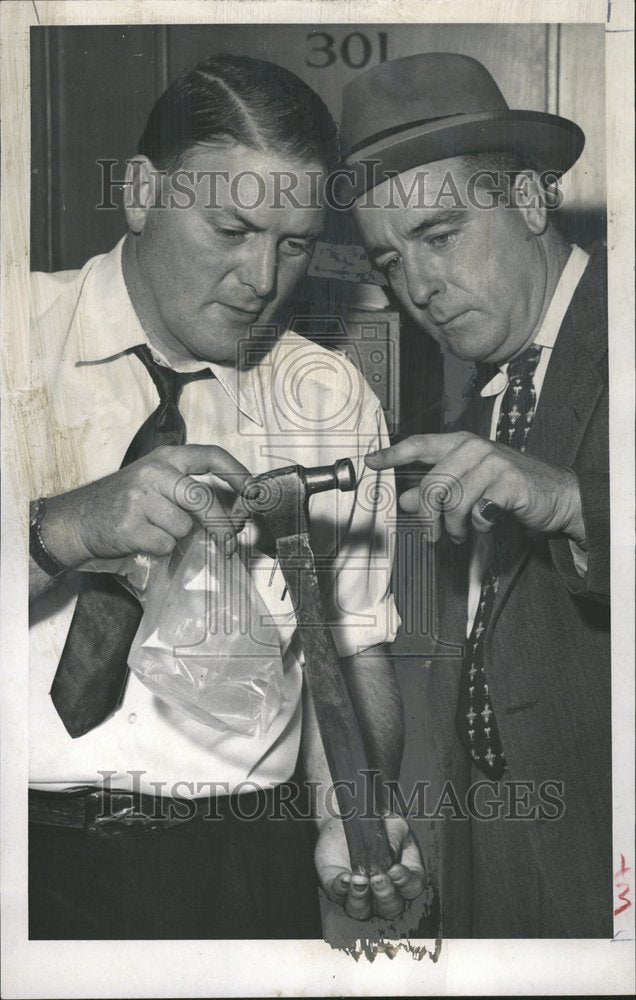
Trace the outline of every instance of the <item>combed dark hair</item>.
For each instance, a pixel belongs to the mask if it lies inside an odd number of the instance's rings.
[[[338,163],[338,139],[337,128],[329,111],[319,96],[297,76],[278,65],[246,56],[218,55],[207,58],[172,82],[153,107],[138,146],[138,153],[147,156],[158,170],[173,170],[183,164],[184,154],[197,145],[230,140],[258,150],[273,148],[305,163],[317,163],[331,170]]]

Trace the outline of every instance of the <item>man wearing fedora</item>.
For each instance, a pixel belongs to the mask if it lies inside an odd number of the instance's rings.
[[[469,57],[438,52],[387,62],[356,78],[345,90],[342,130],[346,165],[356,198],[354,212],[373,265],[383,271],[403,308],[444,350],[477,364],[474,394],[458,424],[446,433],[412,436],[367,458],[369,467],[380,470],[420,462],[429,468],[418,486],[402,494],[400,507],[423,518],[434,544],[441,653],[422,676],[425,725],[422,777],[451,794],[441,836],[442,933],[457,937],[610,937],[612,931],[611,751],[609,597],[609,520],[606,262],[602,245],[584,250],[567,242],[554,223],[552,182],[571,167],[583,150],[584,135],[575,123],[547,113],[511,110],[485,67]],[[432,510],[428,497],[441,483],[446,501]]]

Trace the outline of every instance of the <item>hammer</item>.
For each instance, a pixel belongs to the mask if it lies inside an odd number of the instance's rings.
[[[277,557],[289,592],[295,606],[299,636],[305,659],[304,677],[311,694],[326,756],[341,814],[353,872],[366,875],[388,870],[392,864],[390,848],[383,822],[373,808],[373,789],[359,724],[349,695],[332,635],[326,621],[309,534],[308,499],[312,494],[334,489],[346,492],[356,489],[355,471],[351,459],[342,459],[333,465],[310,468],[294,465],[274,470],[250,479],[245,483],[237,503],[250,512],[263,517],[275,540]],[[358,784],[363,779],[368,794],[364,809],[349,810],[354,814],[347,818],[350,803],[345,796],[345,782]]]

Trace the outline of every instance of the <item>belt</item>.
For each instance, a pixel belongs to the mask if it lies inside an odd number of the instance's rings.
[[[219,817],[218,807],[224,800],[208,798],[185,800],[120,791],[109,791],[93,787],[70,792],[49,792],[29,789],[29,822],[39,825],[77,829],[93,835],[120,836],[132,836],[163,833],[166,829],[178,826],[196,817]]]

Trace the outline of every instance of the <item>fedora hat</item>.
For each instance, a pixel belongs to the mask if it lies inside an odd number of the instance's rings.
[[[455,53],[424,53],[383,63],[358,76],[344,87],[341,137],[344,165],[355,173],[354,194],[358,196],[390,175],[445,158],[484,152],[515,152],[525,164],[543,171],[566,172],[578,158],[586,139],[578,125],[560,116],[532,110],[511,110],[494,80],[484,66],[475,59]],[[362,161],[378,161],[373,168]]]

